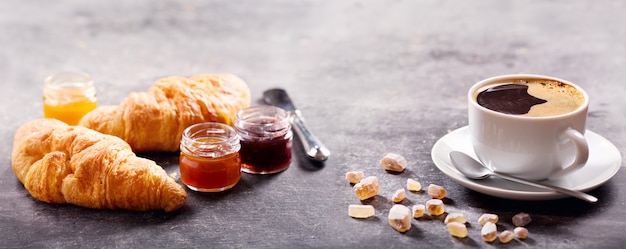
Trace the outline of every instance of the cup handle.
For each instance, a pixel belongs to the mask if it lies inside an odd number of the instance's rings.
[[[552,179],[560,177],[571,172],[579,169],[583,167],[586,163],[588,159],[589,153],[588,144],[586,140],[582,134],[576,130],[571,128],[569,128],[564,132],[564,136],[570,139],[573,143],[575,147],[576,151],[576,155],[575,159],[572,164],[557,171],[548,178]]]

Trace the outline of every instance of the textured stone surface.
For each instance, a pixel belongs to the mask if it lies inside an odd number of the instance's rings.
[[[5,0],[0,2],[0,70],[2,77],[0,98],[0,189],[0,247],[156,247],[160,248],[203,247],[217,248],[390,247],[493,247],[481,240],[477,217],[486,212],[496,213],[505,221],[521,211],[533,216],[529,239],[516,243],[539,248],[622,247],[626,213],[624,206],[626,174],[622,169],[611,181],[591,192],[601,200],[593,205],[574,199],[534,202],[502,200],[464,189],[435,168],[429,153],[434,143],[447,132],[467,125],[466,91],[473,82],[495,75],[513,73],[539,73],[567,79],[586,88],[592,99],[587,127],[611,140],[622,152],[626,147],[625,125],[626,33],[626,3],[618,1],[543,1],[539,2],[515,1],[283,1],[168,1],[29,1]],[[241,182],[230,191],[209,195],[190,192],[187,204],[176,213],[89,210],[68,205],[52,205],[33,200],[13,175],[10,164],[13,133],[20,124],[42,116],[41,85],[47,75],[68,69],[91,73],[96,82],[100,104],[116,104],[130,92],[146,90],[154,80],[162,76],[228,72],[238,74],[250,84],[254,102],[259,100],[263,90],[273,87],[285,87],[305,116],[310,127],[334,153],[326,163],[318,166],[307,161],[300,146],[293,149],[297,159],[286,172],[270,176],[243,175]],[[393,191],[405,185],[408,178],[443,186],[450,192],[445,200],[448,212],[463,212],[469,221],[467,239],[451,239],[441,218],[423,218],[412,221],[413,227],[405,233],[398,233],[385,224]],[[381,185],[380,195],[365,203],[376,206],[376,216],[365,220],[352,219],[345,213],[349,204],[360,204],[344,177],[345,172],[357,170],[379,177]],[[389,151],[405,156],[410,166],[401,174],[386,173],[377,163]],[[178,171],[177,154],[148,154],[169,172]],[[424,204],[428,197],[423,193],[408,193],[403,205]],[[513,229],[512,223],[502,222],[503,228]]]

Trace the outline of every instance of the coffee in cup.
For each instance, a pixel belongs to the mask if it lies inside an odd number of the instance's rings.
[[[541,117],[559,115],[571,112],[579,108],[585,101],[584,95],[573,86],[563,82],[547,79],[513,79],[486,85],[482,88],[477,90],[474,95],[478,104],[488,109],[502,113],[535,117]]]
[[[571,82],[548,76],[525,74],[515,74],[494,77],[480,81],[468,90],[468,120],[471,139],[475,153],[482,162],[496,172],[505,173],[532,180],[556,178],[579,169],[584,166],[588,158],[588,146],[584,136],[589,99],[585,91]]]

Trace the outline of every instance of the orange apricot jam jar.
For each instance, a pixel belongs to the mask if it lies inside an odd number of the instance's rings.
[[[96,108],[97,104],[96,92],[94,84],[90,75],[84,73],[72,72],[61,72],[47,77],[44,82],[43,95],[43,109],[45,118],[54,118],[62,121],[70,125],[77,125],[81,118],[86,114]]]
[[[224,124],[212,122],[206,122],[193,125],[185,129],[182,135],[180,147],[181,152],[179,159],[180,173],[182,182],[191,190],[202,192],[220,192],[231,188],[239,182],[241,175],[241,163],[239,153],[240,148],[239,137],[233,128]]]

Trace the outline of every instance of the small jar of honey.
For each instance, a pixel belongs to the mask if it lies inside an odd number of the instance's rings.
[[[63,72],[54,74],[46,78],[44,82],[43,95],[43,109],[45,118],[55,118],[64,122],[70,125],[77,125],[81,118],[87,113],[95,109],[97,105],[96,90],[92,79],[90,75],[84,73],[74,72]]]
[[[240,147],[239,138],[235,129],[225,124],[210,122],[196,124],[190,126],[183,131],[180,147],[181,152],[179,159],[180,173],[182,182],[189,188],[195,191],[204,192],[220,192],[231,188],[239,182],[241,174],[241,163],[239,153]]]
[[[280,172],[287,169],[291,163],[292,153],[292,134],[290,121],[291,117],[289,113],[280,108],[272,106],[257,106],[240,110],[237,115],[235,126],[240,137],[241,148],[240,153],[242,165],[242,171],[254,174],[271,174]]]

